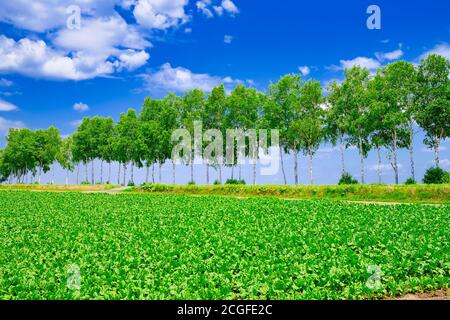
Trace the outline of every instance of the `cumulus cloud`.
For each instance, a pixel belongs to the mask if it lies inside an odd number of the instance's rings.
[[[137,0],[134,7],[133,14],[138,24],[146,28],[157,29],[164,30],[189,21],[189,17],[185,14],[185,7],[188,3],[188,0]]]
[[[152,46],[147,38],[156,30],[165,30],[189,21],[189,16],[184,12],[189,0],[35,0],[31,2],[27,0],[0,1],[0,21],[12,25],[17,29],[39,32],[32,38],[9,38],[0,34],[0,72],[13,72],[37,78],[81,80],[110,75],[116,72],[132,71],[146,64],[150,56],[146,50]],[[68,13],[67,8],[74,5],[80,7],[82,16],[80,29],[74,30],[67,28]],[[134,16],[135,22],[127,22],[116,11],[118,5]]]
[[[222,77],[199,73],[194,73],[190,70],[182,67],[173,67],[168,63],[161,65],[160,69],[155,72],[143,75],[142,76],[145,82],[145,86],[148,91],[155,93],[175,92],[180,93],[199,88],[206,92],[210,92],[214,86],[216,86],[222,83],[229,87],[243,82],[229,77]]]
[[[0,134],[3,135],[7,134],[10,128],[18,129],[19,128],[24,128],[25,126],[25,124],[21,121],[19,121],[9,120],[2,117],[0,117]]]
[[[60,28],[66,26],[68,15],[66,11],[69,6],[74,5],[79,6],[83,14],[88,15],[111,15],[114,11],[114,6],[120,2],[120,0],[37,0],[31,1],[27,0],[16,0],[12,1],[0,1],[0,21],[11,24],[18,28],[38,32],[44,32]]]
[[[73,109],[78,112],[85,112],[89,110],[89,106],[87,104],[83,103],[79,102],[81,103],[76,103],[73,105]]]
[[[300,72],[303,76],[305,76],[309,75],[311,71],[309,67],[307,66],[299,66],[298,68]]]
[[[224,10],[232,14],[236,14],[239,13],[239,10],[235,4],[230,0],[223,0],[221,6]]]
[[[349,69],[355,66],[359,66],[363,68],[366,68],[370,70],[375,70],[379,68],[381,64],[376,60],[371,58],[363,57],[359,57],[349,60],[340,60],[340,64],[341,64],[339,68],[340,70]]]
[[[8,102],[1,99],[0,100],[0,111],[7,112],[11,111],[15,111],[19,109],[18,108],[17,106],[13,104]]]
[[[149,58],[148,54],[137,51],[132,52],[109,48],[111,52],[106,51],[102,52],[91,52],[88,50],[77,51],[69,53],[60,49],[59,50],[49,47],[44,41],[40,40],[35,41],[25,38],[18,41],[8,38],[4,36],[0,36],[0,71],[5,72],[15,72],[29,76],[57,79],[83,80],[111,74],[122,69],[135,69],[146,62],[145,57]]]
[[[196,2],[196,6],[199,12],[200,11],[205,17],[210,18],[211,18],[214,16],[212,12],[209,8],[209,7],[211,4],[211,0],[202,0]]]
[[[449,60],[450,60],[450,45],[447,43],[443,43],[437,45],[431,49],[422,54],[419,58],[420,59],[426,58],[427,57],[432,54],[437,54],[442,56]]]
[[[200,0],[196,2],[197,10],[202,13],[205,17],[210,18],[214,17],[213,10],[218,16],[222,16],[224,13],[228,13],[230,16],[234,16],[239,13],[239,10],[232,0],[222,0],[221,2],[215,1],[214,5],[212,0]]]
[[[384,53],[380,52],[375,53],[375,55],[379,61],[389,60],[390,61],[400,59],[404,54],[404,52],[400,49],[398,49],[393,51]]]

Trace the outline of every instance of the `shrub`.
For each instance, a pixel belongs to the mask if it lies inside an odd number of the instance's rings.
[[[230,185],[244,185],[246,184],[245,180],[229,179],[228,179],[225,184]]]
[[[135,185],[136,184],[132,181],[129,181],[127,186],[130,187],[134,187]]]
[[[86,181],[82,181],[81,184],[82,185],[90,185],[90,182]]]
[[[405,181],[405,185],[414,185],[418,183],[413,179],[413,178],[409,178]]]
[[[195,181],[192,180],[188,182],[188,185],[196,185]]]
[[[439,167],[432,167],[428,169],[427,169],[423,179],[424,184],[440,184],[449,183],[450,181],[450,173],[446,171]]]
[[[213,184],[216,185],[221,185],[221,182],[219,180],[215,180]]]
[[[341,185],[345,185],[358,184],[358,181],[351,176],[348,172],[344,172],[341,177],[338,184]]]

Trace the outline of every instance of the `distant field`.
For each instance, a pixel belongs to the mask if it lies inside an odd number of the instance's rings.
[[[398,205],[394,206],[363,205],[320,200],[288,201],[260,197],[245,199],[210,196],[195,197],[183,195],[123,194],[95,194],[16,191],[0,191],[0,299],[365,299],[381,298],[448,288],[450,283],[449,247],[450,243],[449,206]],[[74,270],[80,272],[79,288],[68,288],[67,281],[73,284]],[[378,267],[381,273],[376,288],[370,280]]]
[[[285,198],[310,199],[348,200],[361,201],[412,202],[439,203],[446,203],[450,204],[450,185],[400,185],[396,186],[390,185],[338,185],[316,186],[269,186],[271,185],[259,186],[227,185],[199,186],[149,185],[134,188],[134,191],[141,192],[171,194],[214,195],[223,195],[248,197],[257,196]]]
[[[38,190],[47,191],[103,191],[112,189],[117,186],[111,185],[106,185],[102,184],[94,185],[70,185],[48,184],[10,184],[12,185],[5,184],[0,185],[0,190],[35,190],[40,191]]]

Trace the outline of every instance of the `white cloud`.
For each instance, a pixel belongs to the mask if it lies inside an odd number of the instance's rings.
[[[211,0],[200,0],[196,2],[196,4],[197,10],[202,13],[205,17],[210,18],[214,17],[213,10],[218,16],[222,16],[225,12],[232,16],[234,16],[239,13],[239,9],[238,8],[234,3],[233,1],[229,0],[224,0],[220,2],[222,3],[217,3],[217,5],[213,5]]]
[[[164,30],[186,22],[190,19],[186,14],[184,8],[188,4],[188,0],[137,0],[133,13],[137,23],[143,27],[147,28]]]
[[[10,87],[14,85],[14,83],[13,82],[8,80],[4,78],[1,78],[0,81],[0,87]]]
[[[144,39],[135,27],[129,25],[117,14],[113,16],[91,19],[84,19],[82,28],[78,30],[72,30],[65,28],[61,29],[53,35],[53,43],[58,47],[66,50],[79,51],[85,51],[102,54],[112,54],[117,51],[116,47],[122,47],[134,49],[144,49],[150,47],[151,43]]]
[[[211,5],[211,1],[209,0],[202,0],[196,2],[196,6],[199,12],[200,11],[205,17],[209,18],[211,18],[214,16],[212,12],[212,11],[207,7]]]
[[[1,99],[0,100],[0,111],[7,112],[12,111],[14,111],[18,110],[18,107],[15,105]]]
[[[230,0],[223,0],[221,6],[224,10],[232,14],[236,14],[239,13],[239,10],[235,4]]]
[[[6,119],[2,117],[0,117],[0,134],[4,135],[7,134],[10,128],[14,128],[16,129],[25,127],[25,124],[21,121],[14,121]]]
[[[231,44],[233,40],[233,36],[229,35],[225,35],[224,38],[224,43],[229,44]]]
[[[81,103],[76,103],[73,105],[73,109],[78,112],[85,112],[89,110],[89,106],[87,104],[83,103],[79,102]]]
[[[11,24],[18,28],[28,30],[39,32],[44,32],[60,28],[66,26],[66,21],[69,16],[66,11],[69,6],[73,5],[80,6],[82,14],[92,16],[109,15],[114,12],[114,6],[121,1],[119,0],[35,0],[31,1],[27,0],[15,0],[13,1],[0,1],[0,21]]]
[[[421,59],[422,59],[427,57],[432,54],[437,54],[442,56],[449,60],[450,60],[450,45],[447,43],[443,43],[438,45],[437,45],[430,50],[427,51],[418,58]]]
[[[340,60],[341,66],[340,65],[340,70],[347,69],[349,69],[355,66],[359,66],[371,70],[375,70],[379,68],[380,67],[380,63],[374,59],[365,57],[358,57],[351,60]]]
[[[398,49],[391,52],[384,53],[380,52],[375,53],[375,55],[379,61],[390,60],[396,60],[400,58],[404,55],[404,52],[400,49]]]
[[[83,80],[111,74],[122,69],[134,69],[146,62],[144,58],[149,58],[148,54],[140,52],[125,50],[125,51],[112,48],[105,48],[104,52],[91,52],[88,50],[75,51],[69,55],[64,51],[51,48],[44,41],[40,40],[35,41],[25,38],[18,41],[8,38],[4,36],[0,36],[0,71],[7,72],[15,72],[29,76],[56,79]]]
[[[214,10],[217,14],[217,15],[222,16],[224,11],[224,8],[221,6],[213,6]]]
[[[119,65],[119,69],[123,68],[129,71],[132,71],[140,67],[145,64],[150,57],[150,56],[147,52],[143,51],[138,51],[129,49],[125,52],[119,55],[119,59],[120,63]]]
[[[183,67],[176,67],[174,68],[168,63],[161,65],[159,70],[153,73],[142,75],[145,82],[145,86],[148,91],[155,93],[166,92],[170,92],[170,91],[179,93],[188,91],[197,88],[201,89],[206,92],[210,92],[213,87],[223,83],[228,86],[232,86],[242,82],[242,81],[233,79],[230,77],[224,77],[214,76],[207,74],[195,73]]]
[[[309,75],[311,71],[309,67],[307,66],[299,66],[298,68],[302,75],[305,76]]]
[[[192,28],[185,28],[185,33],[192,33]]]

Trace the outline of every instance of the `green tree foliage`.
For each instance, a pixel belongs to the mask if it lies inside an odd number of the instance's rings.
[[[439,144],[450,135],[450,83],[449,76],[450,62],[444,57],[430,54],[417,67],[401,60],[380,68],[374,76],[366,69],[356,66],[345,71],[345,80],[341,83],[335,82],[327,88],[327,98],[323,97],[321,85],[315,81],[302,81],[300,75],[289,74],[269,86],[268,91],[264,94],[254,89],[239,85],[227,95],[224,84],[217,86],[207,95],[200,89],[188,91],[181,97],[171,93],[159,100],[147,98],[139,115],[132,109],[122,114],[115,125],[113,118],[93,117],[84,119],[72,136],[62,140],[58,129],[51,127],[45,130],[11,129],[6,139],[6,147],[0,151],[0,181],[15,181],[22,183],[38,175],[37,181],[41,181],[42,174],[50,171],[57,161],[69,174],[77,166],[77,184],[81,162],[85,168],[85,183],[88,183],[88,164],[91,164],[91,183],[95,183],[94,162],[101,161],[100,180],[103,184],[103,162],[109,163],[108,182],[111,182],[111,163],[119,162],[118,183],[127,184],[127,167],[131,164],[131,179],[130,184],[134,184],[134,168],[145,166],[147,170],[146,182],[149,182],[149,167],[153,168],[151,181],[155,182],[155,166],[159,165],[159,181],[162,181],[161,167],[171,158],[175,142],[171,141],[173,130],[186,128],[192,137],[193,152],[185,155],[184,163],[190,166],[190,180],[194,184],[194,159],[201,156],[205,159],[206,151],[215,137],[196,137],[195,123],[203,123],[203,130],[216,129],[216,135],[223,138],[222,154],[227,152],[226,135],[228,129],[237,129],[247,134],[242,148],[233,147],[234,159],[231,178],[234,179],[234,169],[240,157],[253,159],[253,184],[256,184],[256,161],[259,155],[258,147],[268,152],[267,146],[259,145],[258,128],[279,129],[281,166],[284,183],[287,183],[283,160],[283,153],[294,153],[294,182],[298,185],[298,154],[301,150],[309,158],[311,184],[313,180],[312,169],[313,156],[322,142],[327,141],[341,147],[342,174],[345,173],[344,150],[351,146],[357,147],[361,161],[361,183],[365,182],[364,160],[371,148],[375,148],[378,156],[378,177],[381,184],[381,149],[386,148],[395,176],[395,183],[399,182],[398,151],[402,148],[409,148],[411,167],[411,181],[415,180],[413,146],[414,120],[426,133],[424,143],[435,151],[435,167],[439,167]],[[219,183],[223,182],[222,169],[223,160],[214,150],[214,156],[208,158],[206,167],[207,183],[209,184],[209,168],[213,167],[219,170]],[[175,162],[172,160],[173,184],[176,180]],[[238,180],[242,180],[240,165]],[[123,167],[123,182],[121,173]]]
[[[280,138],[280,152],[281,166],[284,183],[287,184],[286,174],[284,168],[283,151],[288,153],[290,149],[294,150],[295,158],[296,160],[300,143],[298,139],[292,138],[292,131],[291,124],[293,120],[293,107],[298,97],[300,88],[300,76],[298,75],[291,74],[283,77],[275,84],[270,84],[267,98],[264,105],[263,120],[264,125],[266,128],[277,129],[279,130]]]
[[[426,136],[424,143],[429,147],[434,149],[436,167],[439,167],[439,147],[442,140],[450,136],[450,80],[449,76],[450,68],[450,61],[443,57],[435,54],[434,53],[421,61],[418,70],[418,75],[417,79],[418,83],[415,99],[417,107],[415,111],[415,117],[418,124],[424,129]]]
[[[341,106],[342,120],[342,124],[347,134],[346,139],[347,145],[358,147],[361,165],[361,183],[365,184],[365,177],[364,160],[367,156],[371,148],[369,138],[373,129],[370,122],[370,116],[369,109],[370,105],[368,92],[367,88],[369,80],[369,70],[362,68],[359,65],[345,71],[345,80],[342,84],[342,98],[344,102]]]
[[[415,73],[414,66],[407,62],[399,61],[388,65],[384,68],[380,69],[375,77],[369,84],[369,95],[371,119],[367,127],[371,127],[376,137],[374,143],[377,147],[380,144],[386,147],[390,153],[391,163],[395,176],[395,184],[399,183],[398,149],[408,147],[410,139],[409,122],[410,116],[408,112],[409,106],[409,97],[415,86]]]

